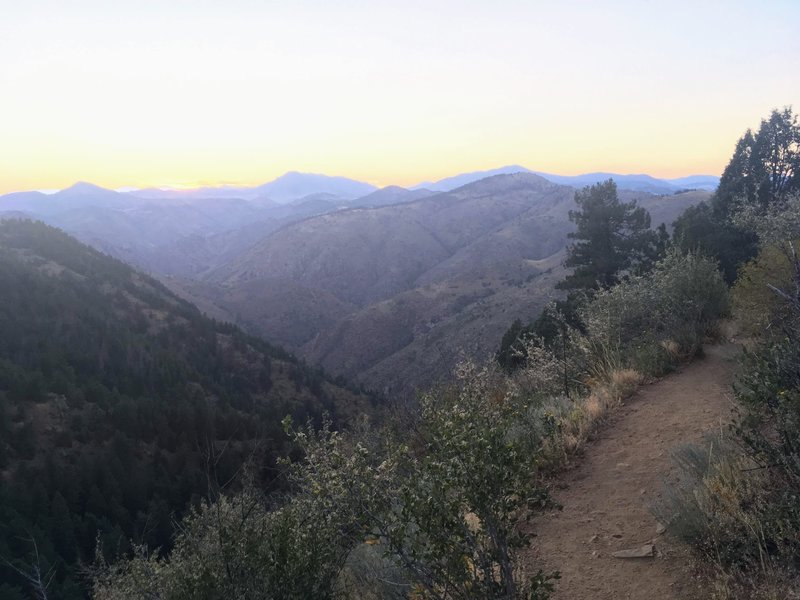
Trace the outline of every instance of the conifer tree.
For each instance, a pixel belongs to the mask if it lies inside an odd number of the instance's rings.
[[[617,187],[612,179],[575,192],[575,201],[580,209],[569,212],[569,219],[576,224],[576,230],[568,235],[578,242],[569,247],[565,266],[574,268],[574,272],[558,285],[562,289],[608,289],[619,281],[621,275],[651,261],[658,240],[656,234],[650,230],[650,214],[634,201],[625,203],[620,201],[617,194]]]

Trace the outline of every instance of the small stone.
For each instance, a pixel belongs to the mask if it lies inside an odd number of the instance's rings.
[[[659,535],[663,534],[666,530],[666,526],[660,523],[656,523],[656,533]]]
[[[624,536],[622,534],[616,533],[611,535],[613,536],[612,537],[619,539],[620,539]]]
[[[646,490],[647,489],[643,488],[641,489],[640,490],[640,495],[642,495],[646,494]]]
[[[623,559],[629,559],[653,557],[655,554],[655,547],[651,544],[646,544],[638,548],[634,548],[617,551],[612,554],[613,557]]]
[[[592,535],[589,540],[589,543],[593,543],[597,541],[598,539],[598,535],[596,534],[594,535]]]

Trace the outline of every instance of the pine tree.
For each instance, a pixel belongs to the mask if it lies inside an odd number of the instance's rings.
[[[570,220],[576,224],[576,230],[568,236],[579,241],[569,247],[565,266],[574,268],[574,272],[558,285],[562,289],[608,289],[619,281],[621,274],[632,270],[649,261],[657,245],[657,236],[650,228],[650,215],[644,208],[638,207],[635,201],[624,203],[619,200],[616,185],[612,179],[577,191],[574,199],[580,209],[569,213]]]

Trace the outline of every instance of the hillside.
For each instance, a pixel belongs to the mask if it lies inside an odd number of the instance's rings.
[[[341,211],[307,219],[274,232],[208,274],[201,282],[174,282],[194,298],[204,298],[255,333],[292,348],[316,364],[388,392],[405,393],[445,376],[465,353],[483,358],[496,349],[504,331],[515,318],[530,319],[555,295],[554,284],[562,278],[562,254],[572,227],[567,214],[573,207],[574,188],[556,185],[530,173],[492,176],[449,192],[398,205]],[[636,199],[651,212],[653,225],[672,222],[686,207],[708,198],[706,191],[664,196],[622,192],[623,200]]]
[[[620,190],[658,194],[670,194],[687,190],[714,191],[719,183],[719,176],[697,175],[672,179],[663,179],[644,174],[629,175],[616,173],[598,172],[569,176],[553,174],[539,171],[534,171],[519,165],[509,165],[495,169],[465,173],[445,178],[435,182],[426,181],[415,186],[411,189],[424,188],[441,192],[452,190],[485,178],[501,174],[532,173],[540,176],[553,183],[579,188],[595,184],[613,178],[617,183]]]
[[[289,414],[299,423],[328,411],[337,423],[371,407],[368,398],[333,384],[318,372],[305,367],[283,351],[201,315],[196,308],[168,291],[163,285],[45,225],[31,221],[2,220],[0,228],[0,400],[0,557],[13,559],[22,570],[32,566],[35,540],[44,570],[54,568],[53,598],[82,598],[76,564],[93,560],[96,539],[108,558],[128,549],[128,540],[168,549],[172,539],[172,519],[194,503],[240,476],[245,459],[268,468],[252,474],[267,486],[274,486],[276,472],[268,467],[289,450],[280,420]],[[8,566],[0,565],[1,590],[9,598],[22,581]]]
[[[529,173],[501,174],[472,181],[480,172],[451,180],[472,182],[444,193],[388,187],[351,200],[334,194],[354,187],[340,180],[295,174],[262,187],[282,192],[283,205],[243,188],[206,188],[189,192],[146,190],[125,194],[81,184],[53,195],[14,194],[0,198],[0,209],[21,210],[60,228],[103,251],[163,278],[168,286],[216,318],[238,323],[249,331],[284,346],[331,371],[358,379],[372,388],[405,393],[447,374],[463,353],[485,356],[496,348],[505,329],[516,317],[528,321],[554,295],[553,284],[561,277],[559,253],[566,245],[574,189]],[[660,196],[621,190],[623,200],[636,199],[651,212],[653,224],[671,223],[684,208],[709,196],[706,191]],[[313,193],[289,200],[290,194]],[[250,199],[227,197],[238,193]]]
[[[221,265],[274,231],[299,220],[347,208],[379,206],[412,201],[432,194],[429,190],[408,190],[395,186],[375,190],[372,186],[344,179],[298,174],[290,174],[257,188],[203,188],[187,191],[163,190],[145,190],[123,193],[82,183],[50,195],[37,192],[12,193],[0,197],[0,214],[39,220],[61,229],[108,254],[155,274],[196,278]],[[268,193],[281,201],[274,201]]]

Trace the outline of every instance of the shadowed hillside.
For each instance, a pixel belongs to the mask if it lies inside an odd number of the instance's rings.
[[[308,369],[283,351],[201,315],[197,309],[168,291],[163,285],[45,225],[29,221],[0,220],[0,491],[0,557],[25,570],[33,564],[35,541],[43,570],[54,569],[53,598],[83,597],[78,588],[77,562],[93,560],[96,540],[108,558],[128,549],[129,539],[156,548],[169,548],[173,535],[172,518],[238,476],[245,460],[253,459],[266,468],[252,475],[269,486],[274,485],[276,458],[290,451],[280,422],[287,414],[302,422],[329,412],[337,422],[371,407],[366,397],[338,387],[318,372]],[[0,561],[0,580],[21,585],[19,577]]]

